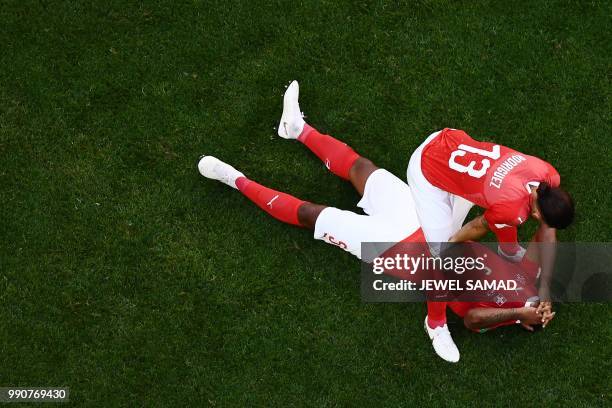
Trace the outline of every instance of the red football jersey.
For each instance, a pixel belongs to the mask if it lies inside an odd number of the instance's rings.
[[[516,226],[521,224],[529,218],[531,210],[530,187],[536,186],[541,182],[546,182],[555,187],[560,184],[560,177],[557,171],[548,163],[536,157],[530,156],[504,146],[488,142],[482,142],[474,140],[462,130],[445,128],[422,151],[421,168],[424,176],[431,184],[443,190],[462,197],[486,209],[484,215],[490,227],[498,236],[501,242],[516,241]]]
[[[524,257],[520,263],[513,263],[505,260],[486,247],[476,245],[472,248],[478,250],[477,254],[485,258],[485,266],[492,272],[495,280],[515,280],[521,287],[520,291],[510,290],[488,290],[485,297],[491,300],[473,301],[465,301],[460,298],[474,298],[469,293],[461,292],[454,293],[456,300],[448,303],[449,308],[462,319],[472,308],[517,308],[524,307],[530,298],[537,297],[538,291],[536,283],[539,272],[539,265]],[[402,255],[406,254],[412,257],[418,257],[424,254],[429,255],[428,248],[422,229],[418,229],[417,231],[385,252],[382,256],[392,258],[399,254]],[[415,282],[419,288],[422,280],[429,278],[426,270],[419,270],[413,275],[404,270],[400,271],[391,269],[385,271],[385,274],[401,279]],[[477,331],[482,332],[506,325],[516,324],[516,320],[508,320]],[[474,253],[469,256],[475,257]]]
[[[537,296],[538,291],[536,285],[536,281],[539,270],[539,266],[525,258],[518,264],[513,264],[496,257],[489,257],[487,266],[494,268],[497,276],[502,279],[507,278],[516,279],[522,276],[524,279],[524,285],[522,295],[526,300]],[[460,301],[448,302],[449,308],[457,315],[463,318],[472,308],[520,308],[526,305],[528,301],[518,301],[517,299],[510,301],[506,301],[504,293],[500,293],[494,296],[495,301],[487,302],[466,302]],[[517,320],[508,320],[477,331],[483,332],[503,326],[517,324]]]

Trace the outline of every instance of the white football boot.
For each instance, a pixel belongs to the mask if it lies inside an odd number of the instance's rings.
[[[278,128],[278,135],[283,138],[288,139],[297,139],[302,132],[305,124],[299,105],[299,86],[298,82],[294,80],[288,87],[284,95],[283,104],[283,111]]]
[[[426,316],[424,324],[425,329],[429,337],[432,341],[432,344],[437,355],[446,361],[455,363],[459,361],[460,357],[460,353],[453,340],[446,324],[443,326],[432,329],[428,325]]]
[[[237,189],[236,183],[236,179],[245,175],[230,165],[212,156],[202,156],[198,163],[199,172],[205,177],[219,181],[233,188]]]

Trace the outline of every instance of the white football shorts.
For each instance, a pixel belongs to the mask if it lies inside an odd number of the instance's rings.
[[[321,212],[315,224],[314,238],[337,246],[349,252],[360,259],[362,258],[361,247],[362,242],[396,243],[403,240],[413,234],[420,228],[413,198],[408,185],[400,179],[385,169],[378,169],[370,175],[366,182],[363,196],[357,205],[368,215],[362,215],[332,207],[328,207]]]
[[[442,190],[429,182],[422,173],[421,160],[423,148],[441,132],[437,131],[433,133],[415,150],[410,159],[407,171],[407,179],[413,196],[417,214],[425,236],[428,242],[433,243],[447,242],[452,235],[461,228],[466,217],[474,204],[464,198]]]

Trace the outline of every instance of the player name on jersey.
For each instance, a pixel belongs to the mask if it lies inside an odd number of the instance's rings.
[[[536,157],[531,156],[499,144],[474,140],[462,130],[445,128],[423,148],[421,163],[421,171],[426,180],[434,186],[446,192],[460,196],[486,210],[484,216],[490,226],[516,227],[528,219],[531,212],[531,189],[543,181],[556,188],[560,182],[559,174],[550,164]],[[516,242],[515,232],[512,232],[512,238],[499,236],[500,242]]]
[[[514,154],[503,161],[503,163],[498,166],[494,172],[491,178],[489,185],[498,189],[500,189],[503,181],[506,175],[520,163],[526,161],[526,158],[522,155],[518,154]]]

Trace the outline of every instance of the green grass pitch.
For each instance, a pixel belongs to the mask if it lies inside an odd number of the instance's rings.
[[[364,1],[54,1],[6,0],[0,4],[0,350],[0,386],[69,386],[73,404],[92,406],[474,406],[602,406],[610,404],[612,316],[609,304],[558,305],[557,317],[546,330],[532,335],[512,327],[480,335],[469,333],[454,316],[449,323],[463,360],[453,366],[436,357],[422,329],[424,304],[362,304],[359,292],[359,263],[348,254],[312,239],[310,232],[280,224],[228,187],[202,179],[195,166],[199,154],[213,154],[233,164],[257,181],[312,201],[354,210],[358,197],[349,185],[330,174],[302,145],[275,136],[284,87],[292,78],[301,81],[302,106],[312,124],[352,145],[357,151],[403,178],[410,154],[430,132],[446,126],[462,128],[475,137],[491,139],[554,163],[577,203],[578,222],[559,236],[562,241],[612,241],[611,150],[610,1],[416,1],[402,2]]]

